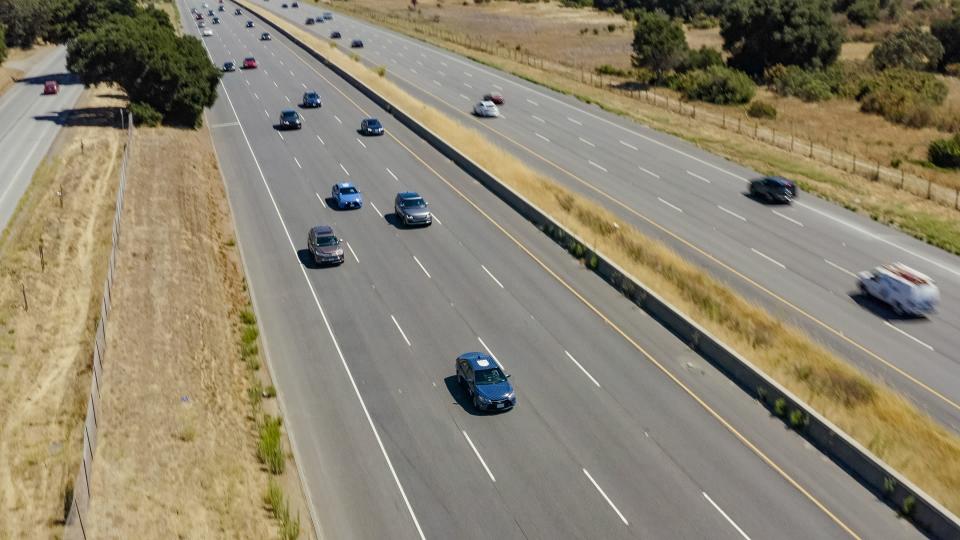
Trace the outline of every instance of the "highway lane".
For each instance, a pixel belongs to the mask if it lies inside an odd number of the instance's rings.
[[[57,47],[48,53],[38,56],[25,71],[22,80],[11,87],[0,98],[0,171],[4,171],[0,178],[0,231],[5,229],[32,177],[59,132],[61,119],[58,115],[74,106],[82,91],[82,86],[78,84],[62,84],[59,95],[42,96],[44,80],[51,78],[66,81],[66,47]]]
[[[303,19],[326,8],[304,5],[297,11],[256,0],[324,38],[333,28],[342,31],[344,47],[355,37],[364,37],[366,48],[350,50],[374,65],[386,65],[388,76],[422,99],[486,132],[537,169],[594,198],[646,232],[665,241],[752,300],[800,326],[848,359],[892,384],[945,424],[960,430],[960,373],[953,344],[960,321],[959,266],[955,257],[813,197],[804,196],[791,208],[762,205],[744,196],[745,180],[758,174],[704,152],[684,142],[452,54],[339,14],[331,21],[313,26],[303,26]],[[856,293],[853,272],[898,259],[932,275],[940,284],[943,297],[941,312],[927,320],[902,320],[874,302],[864,302]],[[473,119],[468,112],[480,95],[488,90],[505,93],[504,119]]]
[[[692,399],[536,263],[493,224],[501,224],[566,280],[588,281],[583,292],[618,311],[627,331],[656,357],[683,362],[677,376],[692,387],[711,392],[709,400],[764,454],[788,458],[785,472],[862,535],[915,536],[857,484],[807,448],[651,320],[643,316],[470,179],[389,119],[383,119],[393,137],[359,139],[354,131],[363,110],[374,106],[317,64],[303,61],[282,40],[255,42],[261,29],[241,29],[243,19],[229,16],[205,42],[218,62],[255,53],[262,69],[225,75],[222,98],[208,115],[228,189],[264,340],[317,519],[327,537],[416,537],[418,524],[426,537],[741,537],[738,529],[757,536],[844,537],[843,529]],[[505,416],[474,416],[450,387],[453,357],[464,350],[489,348],[516,377],[522,405]],[[304,269],[293,251],[301,248],[306,229],[320,220],[333,224],[350,246],[344,268]],[[398,185],[425,192],[441,222],[426,230],[399,230],[384,217]],[[307,112],[304,130],[281,134],[271,128],[276,116],[306,85],[324,95],[324,108]],[[333,212],[321,200],[333,182],[348,177],[358,182],[369,202],[360,212]],[[476,200],[492,221],[468,203]]]

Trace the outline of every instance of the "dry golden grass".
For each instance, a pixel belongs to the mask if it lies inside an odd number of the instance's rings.
[[[328,59],[385,97],[391,103],[458,148],[503,181],[580,237],[599,237],[598,246],[600,251],[770,375],[953,511],[960,511],[960,437],[943,428],[891,389],[868,378],[815,343],[799,329],[783,323],[759,307],[749,303],[657,241],[626,225],[616,230],[610,225],[618,219],[612,214],[531,169],[475,131],[420,102],[389,81],[353,61],[338,50],[325,47],[323,41],[287,23],[274,14],[262,14],[326,55]]]
[[[49,538],[62,534],[66,491],[78,471],[87,394],[90,388],[92,344],[108,258],[120,154],[125,133],[113,127],[116,117],[112,113],[103,118],[104,125],[65,126],[30,183],[0,241],[0,396],[0,530],[0,539]],[[76,108],[123,106],[118,100],[98,96],[104,89],[95,88],[82,94]],[[40,268],[39,244],[43,240],[45,268]],[[21,283],[27,292],[28,310],[24,310]],[[62,208],[57,192],[64,192]]]

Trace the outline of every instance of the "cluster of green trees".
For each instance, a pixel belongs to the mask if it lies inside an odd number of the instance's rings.
[[[66,43],[68,47],[67,67],[86,85],[105,83],[117,84],[130,98],[130,108],[139,123],[148,124],[162,123],[192,127],[201,124],[203,109],[214,104],[220,72],[210,61],[200,41],[194,37],[178,36],[167,14],[153,7],[141,7],[136,0],[0,0],[0,61],[4,55],[6,46],[30,47],[39,42]]]

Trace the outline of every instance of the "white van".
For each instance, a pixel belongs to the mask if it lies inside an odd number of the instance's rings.
[[[858,273],[860,291],[888,304],[899,315],[905,315],[921,316],[934,312],[940,298],[939,290],[931,278],[901,263],[896,263],[880,266],[872,270]]]

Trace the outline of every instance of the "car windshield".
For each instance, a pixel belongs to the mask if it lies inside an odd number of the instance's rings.
[[[326,247],[333,246],[337,245],[338,241],[337,236],[323,236],[317,237],[316,242],[317,246]]]
[[[481,385],[502,383],[506,381],[506,378],[499,368],[490,368],[492,369],[479,370],[475,372],[476,384]]]
[[[343,187],[340,189],[340,193],[343,194],[354,194],[358,193],[358,192],[355,187],[349,186],[351,187]]]
[[[246,62],[250,63],[255,62],[255,59],[251,57],[247,58],[246,57],[245,62]]]
[[[294,111],[285,111],[282,113],[282,117],[289,120],[296,119],[298,114]]]
[[[318,94],[316,93],[310,92],[312,93],[307,93],[305,97],[312,100],[314,99],[318,99]]]
[[[380,128],[380,124],[378,120],[374,119],[370,119],[372,120],[368,120],[368,127],[372,129],[375,129]]]
[[[426,202],[421,198],[416,199],[408,199],[400,201],[403,208],[415,208],[424,207]]]

